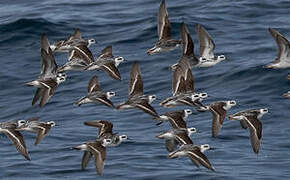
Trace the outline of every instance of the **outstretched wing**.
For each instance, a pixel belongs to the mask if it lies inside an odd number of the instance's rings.
[[[43,33],[41,37],[41,52],[42,68],[40,76],[40,78],[51,78],[56,76],[57,70],[57,65],[55,61],[54,57],[47,38],[45,34]]]
[[[187,28],[185,24],[185,23],[182,22],[181,25],[181,34],[182,50],[182,56],[194,56],[194,46],[193,41]]]
[[[129,97],[138,96],[140,96],[144,94],[143,89],[143,82],[141,76],[141,71],[140,73],[138,62],[134,62],[134,64],[132,66],[130,73],[129,91]]]
[[[158,32],[159,40],[164,39],[170,39],[171,37],[171,26],[168,18],[168,14],[165,3],[165,0],[162,0],[162,1],[159,8],[158,17]]]
[[[97,76],[93,76],[90,81],[88,85],[88,93],[97,92],[95,91],[100,91],[101,89],[98,81],[98,77]]]
[[[273,62],[278,63],[282,60],[288,60],[290,56],[290,45],[288,40],[282,35],[277,31],[271,28],[269,28],[269,31],[275,40],[276,43],[278,48],[277,57],[275,61]]]
[[[213,59],[214,57],[214,52],[215,46],[214,42],[206,30],[199,24],[196,25],[196,30],[200,46],[200,57],[205,57],[207,59]]]

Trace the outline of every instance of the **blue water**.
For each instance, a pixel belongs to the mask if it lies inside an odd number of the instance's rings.
[[[0,179],[159,179],[246,179],[290,179],[290,153],[289,148],[290,128],[289,114],[290,104],[289,100],[282,98],[282,94],[290,89],[290,82],[285,79],[289,70],[273,70],[263,69],[262,66],[272,61],[277,54],[275,41],[268,32],[267,27],[276,28],[290,40],[289,29],[290,25],[289,16],[290,2],[281,0],[271,1],[246,0],[242,1],[219,0],[215,1],[190,0],[166,1],[172,28],[172,38],[179,38],[179,28],[181,20],[187,24],[195,44],[196,55],[198,48],[194,25],[198,23],[203,24],[216,42],[216,54],[224,54],[229,59],[211,68],[193,70],[197,90],[207,92],[211,97],[204,102],[208,103],[218,100],[235,100],[239,103],[229,111],[231,113],[250,108],[261,108],[268,107],[270,112],[261,119],[263,126],[262,144],[259,155],[254,154],[251,148],[248,131],[241,129],[239,123],[225,120],[224,125],[217,138],[211,138],[211,113],[194,113],[188,120],[188,127],[195,126],[200,133],[193,135],[193,141],[197,144],[210,144],[216,150],[205,152],[217,172],[212,172],[202,167],[197,169],[188,158],[169,159],[164,146],[164,142],[155,138],[158,133],[170,129],[168,124],[157,127],[149,115],[138,110],[116,111],[103,106],[87,105],[80,107],[73,106],[74,101],[86,94],[87,83],[93,75],[98,75],[103,89],[115,91],[118,95],[111,100],[117,104],[127,99],[129,74],[133,60],[139,60],[146,94],[156,94],[159,98],[152,104],[159,113],[182,108],[165,109],[158,105],[160,101],[171,95],[171,83],[172,73],[167,68],[179,59],[181,53],[179,48],[168,53],[149,56],[145,53],[147,49],[152,47],[157,38],[156,17],[160,2],[155,0],[140,1],[126,0],[90,0],[84,1],[48,0],[41,2],[35,0],[17,1],[0,1],[0,57],[1,61],[0,76],[0,121],[14,120],[38,116],[44,121],[54,120],[58,126],[53,128],[38,146],[34,147],[35,134],[23,133],[30,156],[32,160],[27,162],[15,149],[11,143],[4,135],[0,135]],[[119,82],[112,79],[102,72],[69,72],[67,81],[59,86],[55,94],[44,108],[32,107],[31,103],[35,89],[24,86],[24,83],[37,77],[40,71],[40,36],[44,31],[51,42],[66,37],[73,32],[74,28],[80,28],[84,38],[94,38],[99,42],[90,48],[95,56],[107,45],[113,45],[113,54],[125,57],[128,61],[119,66],[123,80]],[[82,122],[95,119],[112,121],[116,132],[127,135],[132,139],[115,148],[108,148],[103,176],[97,176],[93,161],[89,163],[86,171],[82,171],[80,166],[82,153],[69,148],[95,138],[97,133],[95,128],[84,126]],[[67,60],[67,54],[55,54],[58,66]]]

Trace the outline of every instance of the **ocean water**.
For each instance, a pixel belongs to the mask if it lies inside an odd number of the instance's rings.
[[[193,70],[197,91],[207,92],[210,96],[204,103],[210,103],[217,100],[235,100],[239,103],[228,112],[232,113],[249,108],[269,108],[270,112],[261,119],[263,126],[262,146],[258,155],[254,154],[251,148],[248,131],[240,128],[239,122],[225,120],[224,124],[217,138],[211,138],[211,113],[195,113],[188,118],[188,127],[195,126],[199,132],[191,137],[196,144],[209,144],[216,149],[205,153],[217,172],[212,172],[203,167],[196,168],[188,158],[170,159],[164,147],[164,141],[154,138],[157,134],[170,128],[168,124],[156,126],[150,115],[134,110],[119,111],[91,104],[77,107],[72,104],[85,94],[88,82],[93,75],[97,75],[103,90],[116,92],[117,96],[112,99],[115,105],[127,99],[129,76],[129,72],[133,61],[139,61],[146,94],[156,94],[158,99],[152,104],[158,113],[187,108],[181,107],[166,109],[159,106],[160,101],[171,95],[171,86],[172,72],[167,68],[179,59],[181,53],[180,48],[167,53],[148,56],[146,50],[152,47],[157,39],[157,28],[156,19],[160,1],[154,0],[139,1],[129,0],[104,0],[92,1],[47,0],[40,2],[35,0],[17,1],[2,0],[0,4],[0,57],[1,61],[0,76],[0,121],[16,120],[37,116],[44,121],[54,120],[58,126],[54,127],[38,146],[34,146],[35,134],[23,132],[31,161],[27,161],[16,150],[8,138],[0,134],[0,179],[139,179],[201,179],[205,180],[216,179],[290,179],[290,153],[289,149],[290,127],[289,115],[290,101],[280,96],[290,89],[290,82],[285,79],[289,70],[271,70],[261,68],[266,64],[274,60],[277,53],[275,42],[267,29],[273,27],[280,31],[286,38],[290,38],[289,29],[290,25],[289,16],[290,2],[280,0],[272,1],[244,0],[238,1],[222,0],[212,1],[192,0],[166,1],[172,28],[172,38],[179,38],[180,23],[185,21],[195,43],[195,51],[198,55],[198,44],[195,31],[195,23],[201,23],[212,36],[216,45],[216,54],[224,54],[228,59],[211,68],[202,68]],[[80,28],[84,38],[95,38],[98,43],[90,47],[95,57],[106,45],[113,45],[113,53],[124,57],[127,61],[119,66],[123,81],[113,80],[102,71],[84,72],[67,72],[68,80],[58,87],[55,94],[43,108],[30,105],[36,89],[24,86],[24,83],[37,77],[40,72],[40,36],[44,31],[51,42],[64,38],[73,32],[75,28]],[[83,122],[90,120],[109,120],[114,123],[114,131],[120,134],[126,134],[132,139],[114,148],[108,148],[103,175],[98,177],[92,159],[85,171],[80,170],[82,152],[72,150],[71,147],[96,138],[97,132],[95,128],[84,126]],[[67,54],[54,54],[58,65],[66,63]]]

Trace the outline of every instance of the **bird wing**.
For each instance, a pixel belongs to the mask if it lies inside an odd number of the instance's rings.
[[[158,32],[159,40],[163,39],[167,39],[166,40],[171,38],[171,27],[170,22],[168,16],[168,14],[165,3],[165,0],[162,0],[162,1],[159,8],[158,17],[157,22],[158,20]]]
[[[134,64],[132,66],[130,73],[129,91],[129,97],[138,96],[140,96],[144,94],[143,89],[143,82],[141,76],[141,71],[140,73],[138,62],[134,62]]]
[[[97,92],[97,91],[101,91],[101,89],[98,81],[98,77],[97,76],[93,76],[89,82],[88,87],[88,93]]]
[[[196,30],[200,46],[200,57],[205,57],[207,59],[213,59],[214,57],[214,52],[215,46],[214,42],[206,30],[199,24],[196,25]]]

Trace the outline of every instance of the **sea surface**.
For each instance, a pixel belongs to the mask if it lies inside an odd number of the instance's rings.
[[[177,62],[181,54],[180,48],[170,52],[148,56],[145,51],[154,45],[157,39],[157,14],[160,2],[156,0],[79,0],[75,1],[65,0],[47,0],[43,1],[33,0],[19,1],[1,0],[0,7],[0,121],[16,120],[39,116],[42,121],[55,121],[57,126],[53,128],[37,147],[33,145],[37,134],[22,132],[32,161],[27,161],[16,150],[12,143],[4,134],[0,134],[0,179],[67,179],[71,180],[86,179],[134,179],[138,180],[157,179],[197,179],[204,180],[261,179],[290,179],[290,101],[281,96],[290,89],[290,82],[285,79],[290,69],[273,70],[263,69],[264,65],[274,60],[277,54],[277,47],[274,40],[268,31],[269,26],[275,28],[290,40],[290,1],[250,0],[233,1],[229,0],[190,0],[166,1],[172,29],[172,38],[176,39],[180,37],[180,23],[185,21],[194,41],[196,56],[199,48],[195,28],[196,23],[202,24],[213,38],[216,45],[216,55],[224,54],[228,59],[211,68],[193,69],[196,91],[207,92],[210,96],[204,103],[209,103],[219,100],[236,100],[238,105],[229,110],[229,114],[251,108],[269,108],[269,113],[262,118],[263,128],[262,146],[258,155],[253,153],[250,143],[248,130],[241,129],[239,122],[226,120],[217,138],[211,138],[211,124],[212,116],[210,112],[198,113],[192,108],[194,113],[187,120],[189,127],[197,127],[198,133],[191,136],[195,144],[210,144],[214,149],[205,153],[217,172],[212,172],[203,167],[196,168],[188,158],[169,159],[163,141],[154,137],[159,133],[171,129],[167,123],[157,127],[151,116],[136,109],[121,111],[113,110],[101,105],[90,104],[79,107],[72,104],[87,93],[87,84],[92,76],[97,75],[103,91],[115,91],[118,96],[111,98],[115,105],[126,100],[128,92],[129,72],[134,60],[140,62],[145,94],[156,94],[158,99],[152,103],[158,113],[187,108],[182,106],[170,109],[166,109],[159,106],[160,101],[171,95],[171,87],[172,73],[168,67]],[[42,108],[30,105],[35,92],[34,88],[24,86],[24,83],[37,78],[40,72],[40,35],[45,32],[51,43],[64,38],[73,33],[75,28],[80,28],[83,38],[94,38],[98,43],[90,47],[95,57],[108,45],[113,45],[113,54],[124,57],[127,61],[119,66],[123,81],[115,81],[102,71],[82,72],[67,72],[68,80],[59,86],[50,101]],[[70,148],[96,138],[97,129],[82,124],[90,120],[108,120],[114,123],[114,131],[120,134],[127,134],[131,139],[117,147],[108,149],[102,177],[97,175],[93,161],[89,163],[85,171],[81,170],[82,152]],[[55,58],[59,66],[66,62],[67,54],[57,53]]]

